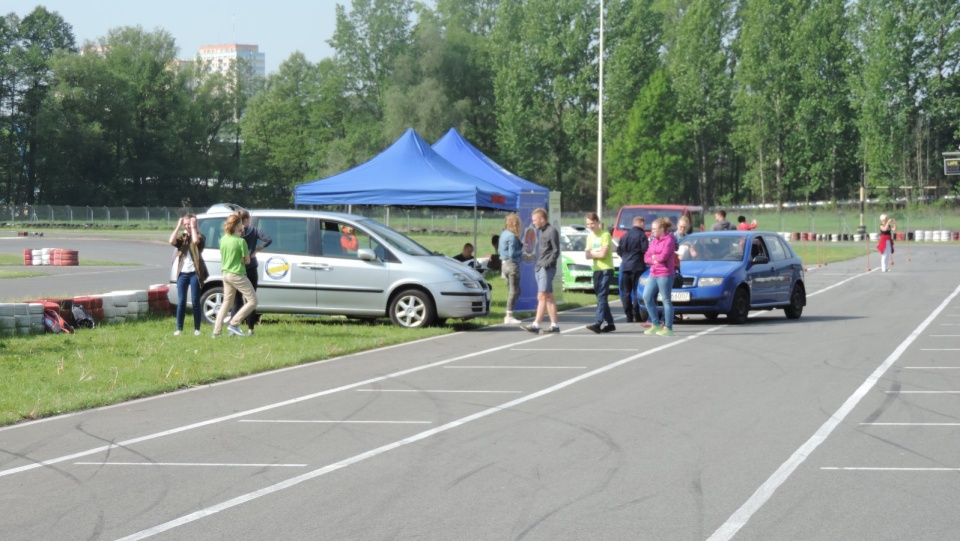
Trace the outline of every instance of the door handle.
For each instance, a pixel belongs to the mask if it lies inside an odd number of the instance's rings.
[[[329,271],[334,268],[327,264],[300,263],[297,266],[304,269],[323,271]]]

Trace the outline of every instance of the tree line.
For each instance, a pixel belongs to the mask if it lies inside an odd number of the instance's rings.
[[[520,176],[563,193],[564,208],[592,209],[596,202],[601,4],[599,0],[437,0],[430,5],[410,0],[353,0],[337,5],[335,33],[327,40],[335,54],[314,64],[295,52],[263,80],[240,64],[227,74],[210,73],[203,65],[179,66],[176,42],[166,30],[148,32],[139,27],[114,28],[94,42],[77,44],[68,20],[40,6],[22,17],[12,12],[0,19],[0,204],[171,205],[203,206],[221,200],[253,206],[290,206],[295,184],[328,176],[367,161],[411,126],[431,142],[453,127],[494,160]],[[603,205],[673,202],[708,205],[856,198],[862,181],[874,195],[941,195],[954,189],[954,178],[942,174],[942,151],[956,150],[960,135],[960,7],[955,0],[605,0],[603,7]]]

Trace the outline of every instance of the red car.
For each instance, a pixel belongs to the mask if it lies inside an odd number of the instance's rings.
[[[699,206],[685,205],[627,205],[620,208],[612,235],[614,240],[618,241],[632,226],[633,219],[637,216],[644,216],[647,234],[649,235],[653,221],[661,217],[668,217],[675,227],[681,216],[686,216],[691,224],[691,232],[704,231],[703,207]]]

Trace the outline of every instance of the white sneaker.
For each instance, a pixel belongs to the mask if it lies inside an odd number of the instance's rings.
[[[508,316],[504,318],[504,324],[508,324],[515,325],[523,323],[519,320],[511,316]]]
[[[182,331],[180,330],[174,330],[176,331],[172,334],[175,336],[179,336],[180,335]]]
[[[196,336],[200,336],[201,335],[201,331],[199,330],[195,330],[193,334]]]

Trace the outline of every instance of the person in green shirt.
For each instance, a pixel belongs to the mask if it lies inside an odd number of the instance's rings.
[[[243,228],[242,220],[239,212],[229,215],[223,226],[225,235],[220,239],[219,248],[221,256],[221,264],[224,293],[224,298],[217,316],[212,336],[215,338],[219,336],[222,328],[223,322],[233,305],[234,298],[239,290],[245,301],[240,310],[234,313],[230,321],[227,329],[230,334],[238,336],[245,335],[238,325],[257,307],[256,292],[247,276],[245,267],[250,261],[249,251],[247,243],[240,235]]]
[[[608,300],[609,288],[614,274],[613,251],[610,233],[602,228],[599,217],[596,213],[587,213],[586,218],[586,224],[590,232],[587,238],[585,257],[593,261],[593,285],[597,297],[596,322],[586,328],[595,333],[615,331],[614,321]]]

